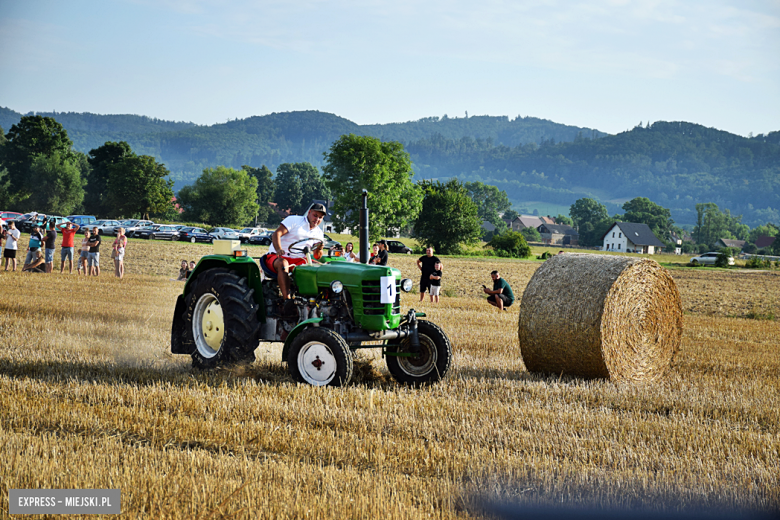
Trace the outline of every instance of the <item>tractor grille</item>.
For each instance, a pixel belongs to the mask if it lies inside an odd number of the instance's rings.
[[[365,315],[385,315],[387,305],[380,303],[380,280],[370,281],[364,280],[362,288],[363,294],[363,310]],[[396,279],[396,298],[391,311],[391,315],[400,315],[400,279]]]

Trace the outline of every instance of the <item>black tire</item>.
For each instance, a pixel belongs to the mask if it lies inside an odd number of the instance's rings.
[[[436,383],[445,377],[451,365],[452,351],[451,343],[442,329],[430,321],[422,321],[418,322],[418,334],[420,342],[420,352],[413,357],[389,355],[396,352],[401,353],[409,353],[411,338],[403,338],[400,347],[388,346],[386,360],[389,371],[395,380],[401,383],[414,386]]]
[[[251,363],[255,360],[254,351],[259,343],[260,325],[257,314],[258,306],[254,299],[254,289],[249,288],[246,278],[224,268],[214,268],[201,273],[192,282],[193,288],[186,297],[184,316],[184,342],[191,346],[193,367],[201,369],[212,369],[222,366]],[[207,326],[209,331],[205,332]]]
[[[309,384],[313,386],[344,386],[350,381],[353,371],[353,359],[349,347],[343,337],[331,330],[320,327],[309,327],[296,336],[291,344],[287,360],[289,373],[295,381]]]

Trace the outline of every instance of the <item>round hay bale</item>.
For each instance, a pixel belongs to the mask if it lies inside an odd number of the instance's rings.
[[[659,379],[668,368],[681,343],[682,331],[682,304],[676,284],[666,269],[650,259],[603,255],[568,253],[550,258],[533,275],[523,294],[519,319],[519,340],[523,361],[529,371],[571,375],[589,378],[607,378],[613,381],[651,381]]]

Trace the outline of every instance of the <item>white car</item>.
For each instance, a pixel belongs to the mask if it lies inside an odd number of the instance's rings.
[[[92,228],[97,227],[99,235],[116,235],[116,229],[122,226],[120,222],[116,220],[97,220],[88,226]]]
[[[720,253],[716,252],[708,252],[699,255],[690,259],[690,263],[696,265],[713,265],[715,264]],[[734,265],[734,257],[729,257],[728,261],[728,265]]]
[[[267,230],[263,228],[253,227],[248,227],[238,231],[239,238],[242,243],[248,242],[251,237],[260,235]]]
[[[234,229],[221,227],[218,227],[211,230],[209,234],[215,238],[213,239],[226,240],[239,240],[239,234]]]

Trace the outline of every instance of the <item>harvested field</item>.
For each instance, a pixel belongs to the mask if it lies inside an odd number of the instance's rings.
[[[633,385],[529,374],[521,364],[517,337],[518,303],[503,314],[485,304],[480,287],[497,267],[519,296],[540,262],[444,259],[444,286],[459,294],[434,305],[405,294],[401,305],[423,310],[452,337],[455,353],[452,374],[442,385],[418,390],[401,387],[389,379],[382,360],[362,356],[357,382],[341,390],[294,385],[276,356],[278,345],[260,345],[257,363],[242,372],[193,373],[187,358],[169,355],[170,320],[181,283],[174,282],[180,258],[195,259],[211,250],[209,245],[130,241],[125,280],[114,279],[106,260],[100,278],[0,272],[0,343],[0,508],[6,512],[8,488],[120,488],[125,518],[450,518],[483,516],[482,498],[529,504],[576,504],[600,507],[644,506],[656,509],[717,508],[776,511],[780,506],[780,321],[743,319],[757,306],[777,310],[779,274],[674,270],[685,313],[682,347],[666,377],[654,384]],[[416,280],[415,256],[391,255],[391,263]]]

